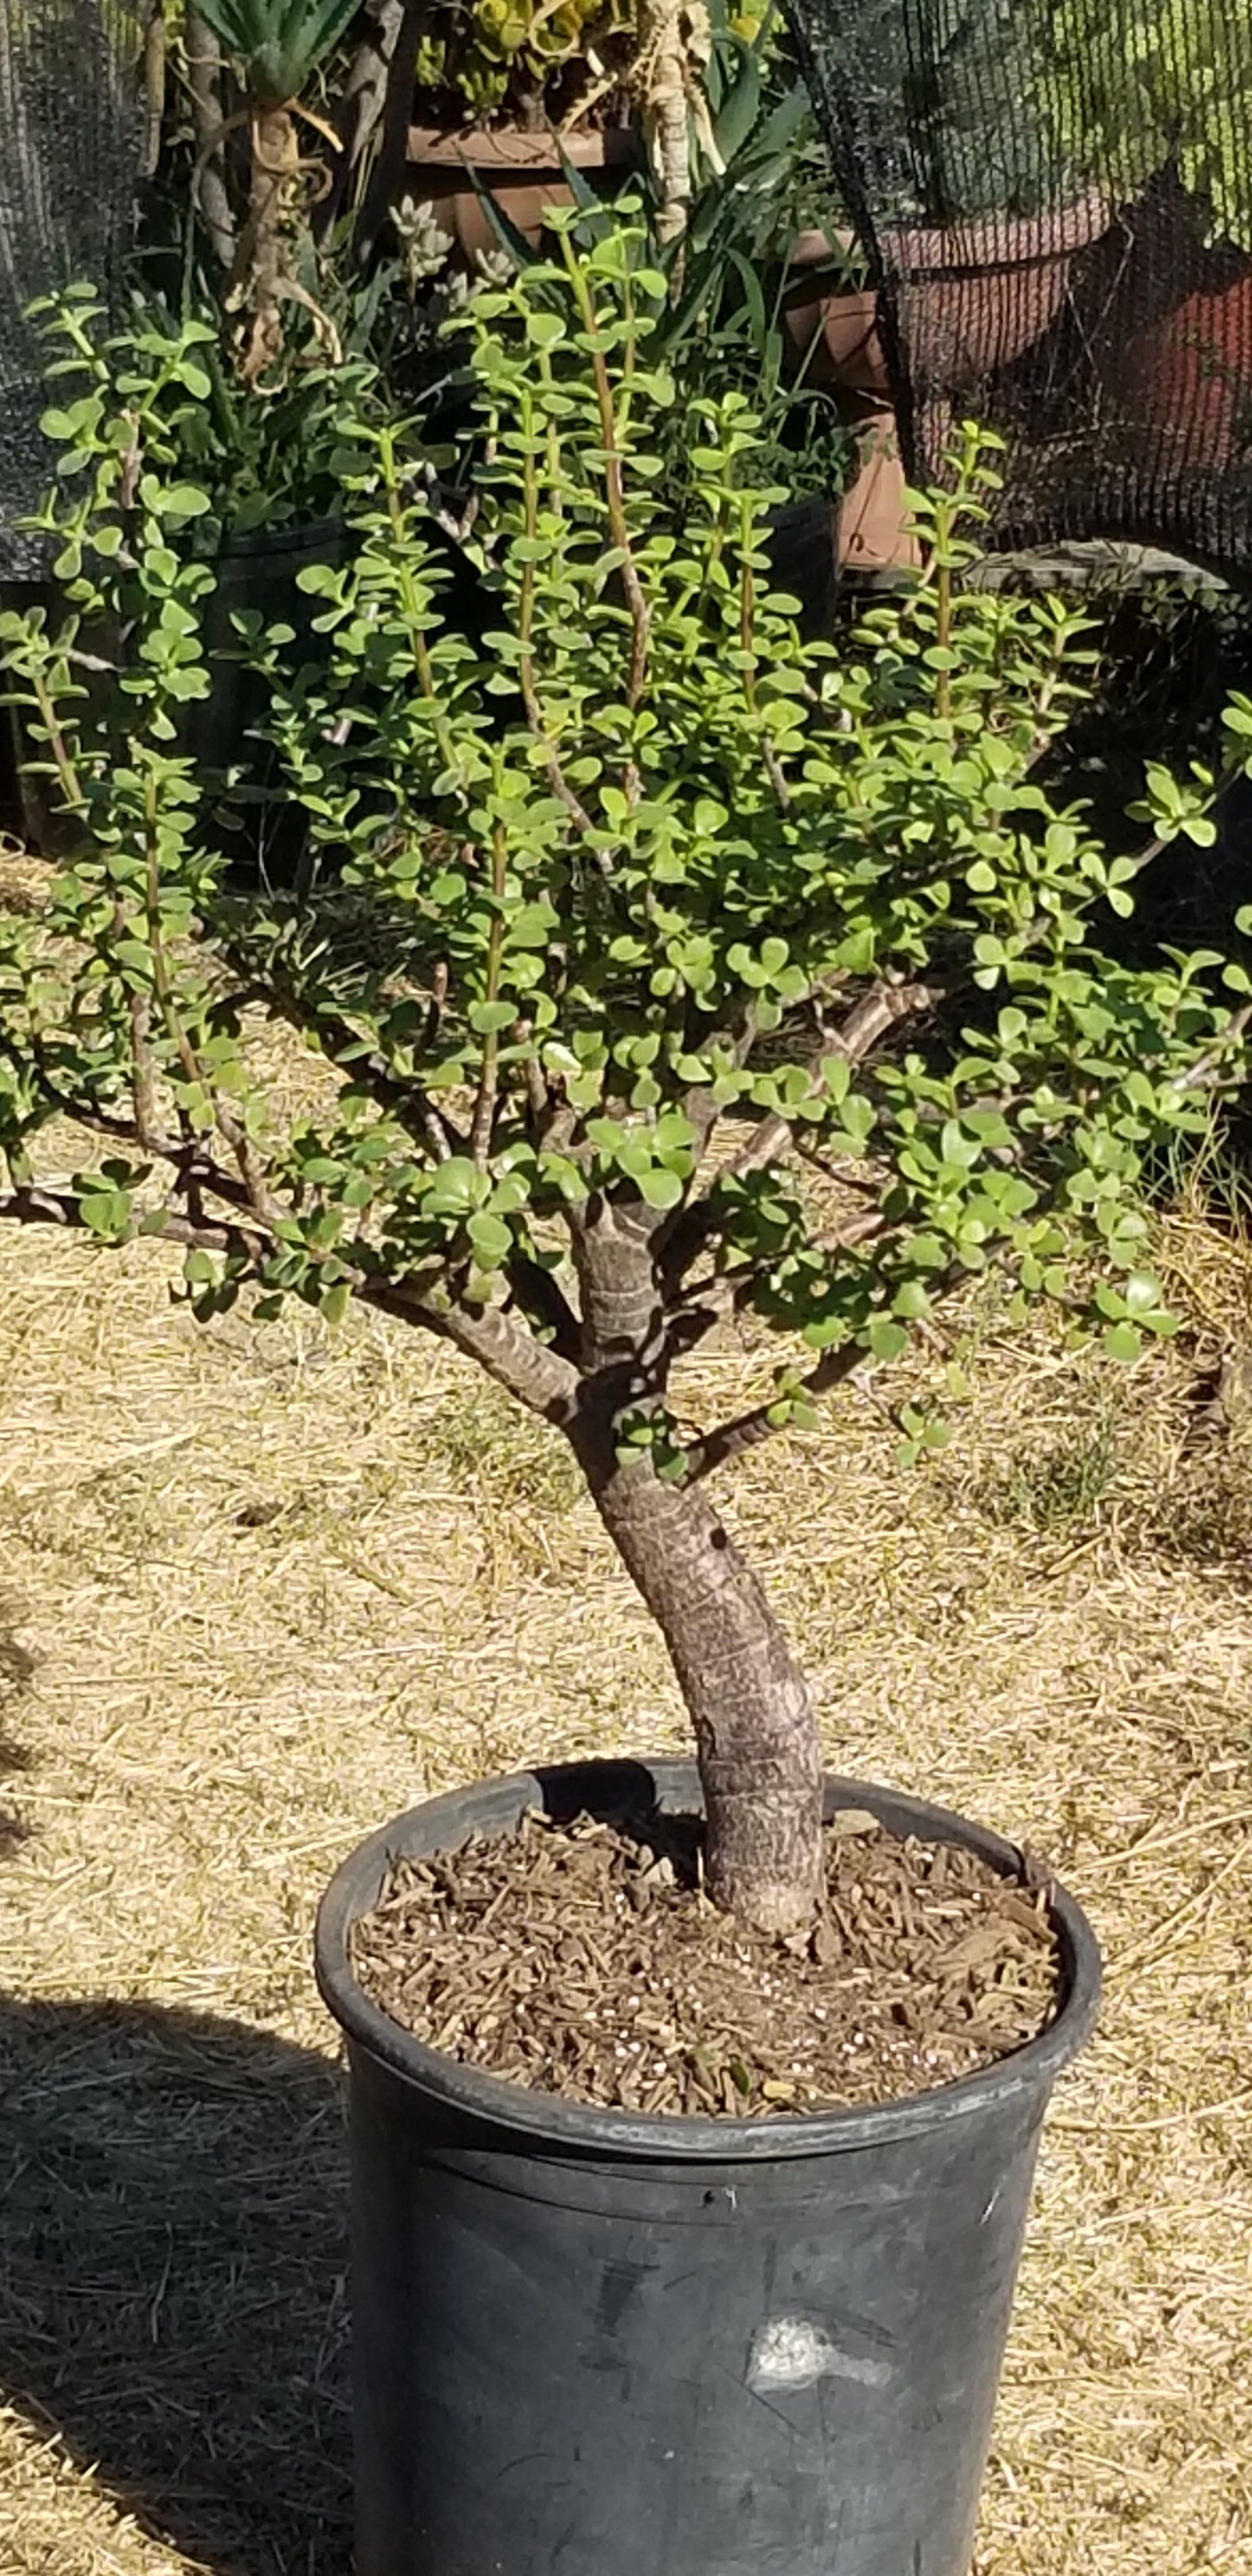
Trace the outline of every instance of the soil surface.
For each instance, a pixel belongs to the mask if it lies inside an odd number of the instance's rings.
[[[513,1836],[473,1839],[455,1854],[395,1861],[377,1908],[353,1927],[350,1957],[359,1986],[390,2017],[438,2051],[492,2074],[580,2102],[645,2113],[776,2116],[891,2101],[932,2089],[993,2063],[1040,2033],[1058,2009],[1061,1970],[1045,1889],[1001,1877],[977,1856],[950,1846],[896,1840],[862,1810],[843,1810],[827,1831],[825,1903],[812,1930],[786,1941],[751,1933],[714,1909],[701,1894],[699,1826],[691,1819],[656,1820],[637,1828],[587,1817],[556,1823],[535,1812]]]

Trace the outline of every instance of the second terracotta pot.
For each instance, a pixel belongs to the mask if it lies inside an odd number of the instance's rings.
[[[562,161],[584,173],[592,185],[608,192],[634,164],[632,137],[623,130],[565,134],[558,141],[550,132],[528,133],[514,127],[445,129],[412,127],[408,139],[408,188],[417,202],[429,205],[446,240],[471,260],[496,251],[499,243],[477,189],[481,187],[496,201],[511,224],[533,244],[538,244],[547,208],[567,208],[574,202]]]

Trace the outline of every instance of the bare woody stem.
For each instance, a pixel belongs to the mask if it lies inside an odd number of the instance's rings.
[[[881,982],[872,987],[845,1015],[838,1027],[826,1035],[812,1068],[815,1083],[822,1063],[834,1054],[855,1065],[863,1061],[890,1029],[931,1009],[947,997],[947,986]],[[678,1213],[663,1242],[663,1270],[668,1287],[680,1281],[718,1230],[722,1220],[715,1187]],[[757,1122],[748,1141],[717,1180],[738,1179],[778,1161],[794,1145],[792,1126],[782,1115],[770,1115]]]
[[[32,677],[31,685],[48,739],[62,793],[68,810],[81,810],[84,799],[80,782],[65,740],[52,696],[41,674],[35,673]]]
[[[740,642],[743,658],[743,684],[745,700],[750,711],[755,712],[757,703],[756,671],[757,665],[755,629],[755,581],[750,555],[752,513],[745,503],[741,515]],[[787,784],[768,734],[763,731],[759,736],[762,759],[780,810],[785,813],[791,804]]]
[[[581,832],[590,835],[594,828],[590,816],[565,776],[555,747],[550,738],[538,692],[534,641],[535,565],[531,549],[537,536],[540,494],[537,460],[530,449],[532,407],[527,401],[523,423],[528,438],[523,470],[524,531],[529,544],[521,573],[518,608],[519,677],[527,721],[537,743],[542,746],[549,783]]]
[[[298,989],[268,960],[266,983],[260,996],[300,1036],[313,1039],[332,1062],[351,1060],[358,1073],[367,1076],[376,1098],[414,1139],[427,1147],[436,1161],[445,1162],[465,1147],[465,1138],[445,1111],[437,1107],[421,1085],[396,1073],[379,1053],[362,1054],[361,1032],[342,1014]],[[229,953],[245,975],[249,971],[246,953],[236,948]]]
[[[197,148],[195,192],[214,258],[224,273],[229,273],[235,257],[236,235],[225,175],[221,53],[217,41],[197,11],[187,11],[185,53]]]
[[[188,1083],[203,1093],[211,1105],[215,1126],[236,1161],[252,1213],[267,1230],[281,1212],[268,1189],[261,1161],[244,1126],[228,1109],[200,1063],[177,1006],[165,947],[160,915],[160,883],[157,841],[157,788],[151,773],[148,778],[145,805],[145,914],[153,966],[153,989],[170,1038]]]
[[[951,564],[945,553],[936,565],[936,644],[945,655],[951,648],[953,606],[953,581]],[[946,721],[951,714],[951,674],[945,663],[936,673],[935,706],[937,717]]]
[[[193,1219],[172,1208],[155,1211],[143,1230],[153,1239],[188,1248],[199,1248],[227,1255],[241,1255],[253,1263],[263,1257],[269,1244],[244,1224]],[[54,1184],[30,1183],[0,1196],[0,1222],[41,1223],[81,1230],[83,1221],[77,1196],[72,1189]]]
[[[432,730],[440,756],[446,767],[454,767],[454,746],[441,703],[408,551],[404,520],[404,511],[393,440],[385,431],[379,443],[388,516],[395,540],[401,597],[407,619],[415,669],[422,694],[430,706]]]
[[[731,1460],[774,1436],[776,1405],[773,1399],[718,1427],[688,1450],[688,1468],[682,1484],[691,1488]],[[800,1392],[813,1399],[831,1392],[866,1363],[866,1353],[859,1345],[849,1344],[828,1352],[800,1382]]]
[[[584,1327],[576,1409],[564,1425],[606,1530],[662,1633],[694,1728],[709,1826],[710,1889],[716,1902],[766,1930],[792,1932],[811,1912],[821,1875],[821,1750],[810,1694],[760,1586],[704,1495],[660,1480],[648,1462],[618,1459],[618,1425],[624,1407],[658,1397],[663,1386],[665,1322],[648,1210],[593,1201],[574,1236]]]
[[[147,992],[133,991],[128,1007],[135,1134],[146,1152],[161,1152],[165,1142],[160,1125],[156,1091],[155,1069],[150,1035],[151,1003]]]
[[[809,1919],[821,1884],[822,1753],[809,1690],[756,1578],[703,1493],[661,1482],[646,1465],[618,1466],[611,1424],[591,1403],[570,1435],[606,1530],[664,1638],[695,1733],[708,1825],[709,1890],[716,1903],[766,1932],[793,1933]]]
[[[470,1155],[477,1171],[486,1171],[492,1141],[498,1085],[499,1033],[493,1025],[484,1032],[479,1078],[469,1133]],[[504,823],[497,819],[492,830],[491,871],[492,916],[489,931],[483,999],[493,1011],[499,999],[501,958],[503,945],[503,910],[506,886],[507,847]]]
[[[650,614],[634,556],[626,513],[621,451],[610,376],[598,339],[598,319],[587,278],[568,235],[561,234],[561,250],[590,344],[604,462],[606,505],[612,544],[620,559],[620,573],[631,621],[631,641],[626,701],[633,711],[641,702],[646,681]]]

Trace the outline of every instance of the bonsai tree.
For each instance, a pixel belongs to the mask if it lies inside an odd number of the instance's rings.
[[[952,1292],[994,1270],[1012,1299],[1057,1298],[1120,1359],[1171,1327],[1151,1265],[1138,1184],[1160,1141],[1197,1128],[1244,1053],[1249,977],[1211,954],[1135,960],[1112,941],[1135,869],[1049,800],[1039,769],[1087,675],[1082,622],[1061,604],[960,587],[992,465],[975,431],[961,432],[948,489],[916,502],[925,572],[840,647],[803,647],[768,578],[753,414],[733,395],[692,406],[692,500],[669,524],[653,502],[657,433],[673,389],[654,352],[665,287],[628,222],[580,256],[570,218],[552,257],[472,305],[473,371],[483,439],[476,541],[495,616],[485,662],[446,624],[413,435],[347,404],[338,465],[359,545],[351,563],[306,571],[322,651],[295,667],[285,629],[240,638],[268,682],[270,732],[311,838],[313,890],[298,903],[232,891],[206,833],[206,784],[179,750],[184,705],[213,688],[198,626],[213,574],[193,546],[203,499],[182,454],[204,387],[196,328],[108,343],[86,296],[59,314],[61,479],[45,510],[73,608],[56,633],[38,611],[3,621],[10,676],[80,837],[39,918],[0,926],[0,1218],[180,1246],[192,1311],[206,1321],[244,1295],[259,1322],[297,1297],[335,1323],[354,1297],[453,1346],[570,1444],[613,1544],[663,1633],[693,1725],[707,1804],[709,1891],[753,1925],[784,1932],[805,1920],[819,1883],[822,1752],[809,1686],[714,1497],[724,1471],[858,1368],[894,1363]],[[726,1420],[690,1423],[680,1364],[730,1316],[780,1336],[773,1387]],[[324,1062],[330,1106],[284,1124],[249,1054],[256,1014],[286,1023]],[[1213,837],[1211,777],[1148,781],[1149,848]],[[91,1167],[56,1169],[52,1122],[67,1116],[100,1139]],[[943,1436],[920,1407],[901,1412],[910,1453]],[[1248,756],[1252,704],[1230,711],[1232,768]]]

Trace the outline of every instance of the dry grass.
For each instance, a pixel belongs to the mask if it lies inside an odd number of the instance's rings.
[[[294,1322],[255,1332],[244,1316],[205,1336],[165,1300],[161,1253],[146,1245],[115,1256],[35,1232],[0,1242],[0,1766],[15,1833],[1,1857],[0,2170],[4,2178],[0,2567],[5,2576],[346,2576],[342,2127],[332,2039],[308,1972],[312,1910],[330,1868],[362,1831],[427,1791],[529,1757],[678,1745],[684,1732],[664,1657],[553,1445],[435,1348],[361,1314],[334,1339]],[[964,1806],[1052,1853],[1093,1912],[1111,1959],[1103,2030],[1051,2120],[983,2518],[977,2576],[1182,2576],[1252,2564],[1252,2050],[1252,1470],[1238,1429],[1196,1416],[1195,1371],[1252,1331],[1247,1254],[1191,1217],[1169,1229],[1196,1331],[1124,1377],[1038,1341],[1024,1354],[983,1317],[976,1394],[949,1452],[908,1474],[876,1406],[849,1388],[817,1438],[760,1452],[731,1489],[734,1520],[761,1557],[818,1686],[834,1760]],[[744,1364],[722,1353],[702,1365],[691,1403],[741,1391]]]

